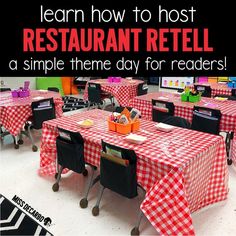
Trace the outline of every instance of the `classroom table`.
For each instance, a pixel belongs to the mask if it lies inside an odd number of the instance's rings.
[[[226,157],[225,144],[223,138],[219,136],[176,127],[169,133],[156,130],[154,121],[141,120],[141,127],[137,134],[147,137],[147,139],[144,143],[139,145],[130,143],[124,139],[126,135],[119,134],[108,130],[107,119],[111,113],[101,110],[95,109],[72,115],[68,117],[64,117],[44,122],[43,126],[40,153],[40,164],[39,173],[41,176],[50,175],[54,175],[56,171],[56,146],[55,142],[58,134],[57,127],[80,133],[84,139],[84,153],[86,162],[99,167],[100,162],[101,140],[125,148],[135,150],[137,157],[137,180],[146,191],[146,195],[144,200],[141,205],[141,209],[154,227],[162,235],[194,235],[194,230],[192,222],[191,213],[196,211],[206,206],[226,199],[228,192],[228,170],[226,162]],[[94,125],[88,129],[82,128],[77,125],[77,122],[90,118],[94,121]]]
[[[17,136],[20,132],[28,118],[32,116],[31,103],[38,100],[49,98],[53,98],[55,103],[56,114],[56,118],[62,116],[62,108],[63,102],[61,97],[60,94],[52,91],[43,90],[32,90],[30,91],[30,95],[31,96],[22,98],[18,97],[19,98],[13,98],[11,94],[11,92],[1,92],[0,95],[0,122],[7,131],[14,136]]]
[[[119,82],[108,82],[107,79],[98,79],[96,80],[92,80],[87,83],[86,86],[84,93],[84,99],[87,100],[88,98],[88,83],[97,83],[101,85],[101,90],[105,92],[107,92],[113,95],[116,99],[120,106],[127,106],[129,100],[137,96],[137,88],[140,83],[144,83],[143,82],[142,80],[135,80],[121,79],[121,81]]]
[[[227,100],[228,101],[221,101],[211,98],[202,97],[200,102],[195,103],[187,102],[182,102],[179,94],[175,93],[163,92],[157,92],[153,93],[150,93],[146,95],[136,97],[130,100],[129,106],[136,108],[140,110],[142,118],[148,120],[152,120],[152,102],[151,104],[152,99],[158,99],[173,102],[175,106],[175,116],[179,116],[185,118],[191,123],[192,119],[193,108],[196,104],[196,106],[200,106],[207,107],[220,110],[222,115],[220,125],[220,131],[225,132],[234,132],[236,135],[236,102]],[[236,164],[236,159],[235,154],[233,155],[236,151],[236,145],[231,145],[232,152],[231,157]],[[234,136],[233,143],[235,143],[235,134]]]

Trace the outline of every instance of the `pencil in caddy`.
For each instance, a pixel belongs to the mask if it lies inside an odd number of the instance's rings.
[[[104,190],[107,188],[123,196],[131,199],[138,195],[137,188],[139,186],[145,193],[145,191],[142,187],[138,185],[137,180],[136,171],[136,166],[137,158],[134,150],[131,150],[116,146],[102,141],[102,148],[100,162],[100,189],[97,200],[96,205],[93,207],[92,212],[93,216],[99,216],[99,207],[102,197]],[[139,226],[141,219],[142,213],[139,214],[138,222],[131,232],[132,235],[136,235],[139,234]]]
[[[122,134],[128,134],[132,132],[138,131],[140,127],[140,122],[139,120],[140,112],[136,109],[133,108],[130,112],[127,108],[123,108],[125,109],[120,113],[116,114],[112,114],[108,119],[108,128],[111,132],[112,131]]]

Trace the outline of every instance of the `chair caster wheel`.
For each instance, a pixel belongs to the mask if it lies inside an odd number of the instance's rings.
[[[98,216],[99,214],[99,207],[98,206],[94,206],[92,210],[92,215],[94,216]]]
[[[59,189],[59,185],[60,184],[56,183],[52,186],[52,190],[55,192],[57,192]]]
[[[58,173],[56,173],[54,177],[55,177],[56,180],[58,176]]]
[[[32,151],[35,152],[37,152],[38,148],[36,145],[33,145],[32,147]]]
[[[134,236],[138,236],[140,234],[139,229],[140,228],[134,227],[131,231],[131,235]]]
[[[19,145],[22,145],[24,142],[21,138],[18,142]]]
[[[19,149],[19,144],[15,144],[14,147],[15,149]]]
[[[84,199],[81,199],[80,203],[80,207],[83,208],[87,208],[88,204],[88,200],[86,198],[82,198]]]
[[[88,173],[87,169],[86,169],[82,172],[83,176],[87,176],[88,174]]]
[[[228,165],[232,165],[232,159],[227,159],[227,163]]]

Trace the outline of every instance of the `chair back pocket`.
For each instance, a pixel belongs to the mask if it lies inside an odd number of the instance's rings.
[[[132,198],[136,196],[137,196],[137,187],[136,166],[136,162],[131,162],[128,160],[117,157],[111,156],[105,153],[101,154],[100,165],[100,183],[106,188],[107,188],[128,198]]]
[[[84,152],[84,148],[82,144],[77,144],[72,142],[68,140],[64,140],[60,137],[57,137],[56,141],[57,153],[58,163],[65,168],[67,168],[77,173],[82,173],[85,169]]]

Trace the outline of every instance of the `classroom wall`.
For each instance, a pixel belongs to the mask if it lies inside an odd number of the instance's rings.
[[[36,81],[35,77],[0,77],[0,86],[3,87],[10,87],[12,89],[22,87],[24,85],[24,81],[29,80],[30,82],[30,88],[32,89],[36,89]]]

